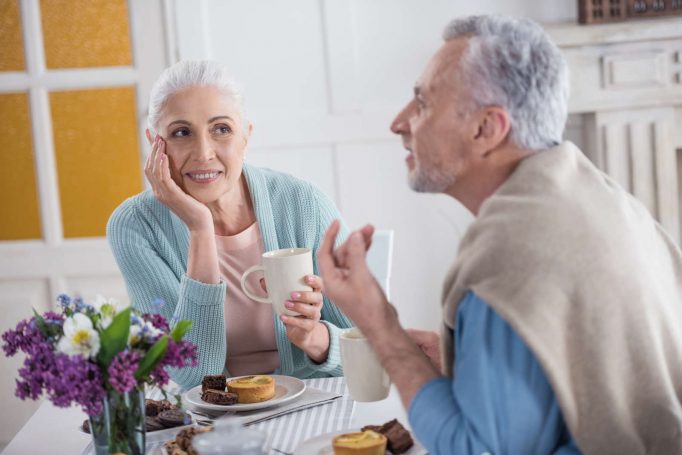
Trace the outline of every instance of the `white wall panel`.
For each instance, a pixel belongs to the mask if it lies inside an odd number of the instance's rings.
[[[329,147],[301,147],[293,150],[287,149],[258,149],[251,152],[247,155],[247,163],[253,165],[277,170],[305,180],[313,184],[334,200],[336,193],[335,186],[336,182],[334,166],[333,150]]]
[[[212,57],[227,64],[245,87],[247,95],[247,108],[255,117],[262,111],[314,111],[327,112],[327,96],[324,67],[324,57],[319,2],[315,0],[298,0],[294,2],[271,0],[248,1],[238,0],[204,0],[210,13],[208,26]]]
[[[47,280],[34,279],[18,280],[8,280],[2,279],[0,283],[0,312],[3,316],[0,320],[0,333],[13,329],[20,320],[32,317],[31,307],[40,313],[53,309],[54,299],[49,297],[49,288]],[[6,357],[3,352],[0,358],[0,402],[6,405],[7,412],[0,413],[0,441],[9,441],[40,405],[41,401],[21,401],[14,396],[16,374],[23,364],[25,356],[21,352],[10,358]]]

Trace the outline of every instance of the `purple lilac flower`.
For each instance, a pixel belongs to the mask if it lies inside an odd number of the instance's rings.
[[[3,343],[3,350],[8,357],[15,355],[19,351],[27,353],[36,345],[40,343],[45,342],[45,338],[35,325],[34,321],[35,317],[28,320],[24,320],[19,322],[14,330],[9,330],[3,333],[2,337]]]
[[[123,351],[116,354],[108,369],[109,377],[109,382],[116,391],[122,394],[128,392],[134,388],[137,382],[134,375],[139,365],[140,357],[140,353],[136,351]]]
[[[167,384],[169,380],[169,375],[166,369],[167,367],[182,368],[188,366],[196,367],[198,365],[197,354],[197,346],[190,342],[185,340],[176,343],[172,338],[169,338],[168,348],[164,357],[156,366],[149,375],[151,379],[157,386],[163,386]]]
[[[78,403],[88,415],[98,415],[102,410],[102,400],[105,395],[102,377],[97,365],[80,356],[73,356],[60,353],[55,355],[54,370],[47,370],[44,375],[47,386],[46,390],[49,398],[56,406],[67,407],[73,402]]]
[[[154,327],[166,333],[170,332],[170,328],[168,323],[166,319],[162,315],[158,314],[143,314],[143,320],[151,322]]]
[[[88,415],[95,415],[101,412],[102,406],[101,401],[105,394],[102,384],[102,379],[98,367],[80,356],[71,356],[61,353],[55,353],[52,346],[44,342],[31,347],[22,367],[18,372],[20,377],[16,381],[16,396],[23,400],[27,398],[35,400],[44,392],[55,405],[61,407],[68,407],[74,402],[80,404]]]

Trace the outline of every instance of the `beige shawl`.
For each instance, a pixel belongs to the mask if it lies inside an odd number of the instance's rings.
[[[482,205],[480,213],[462,240],[457,260],[445,281],[443,355],[445,374],[453,375],[453,330],[458,304],[467,290],[473,290],[515,330],[539,360],[556,394],[566,423],[582,452],[588,454],[681,454],[682,446],[682,261],[679,249],[638,201],[593,165],[573,143],[567,143],[523,160],[504,184]]]

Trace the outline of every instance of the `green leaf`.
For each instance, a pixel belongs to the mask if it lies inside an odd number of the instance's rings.
[[[43,317],[33,308],[32,310],[34,314],[37,326],[41,332],[46,338],[50,336],[49,332],[49,328]]]
[[[163,335],[147,352],[141,360],[138,368],[135,374],[135,378],[139,381],[148,375],[151,371],[165,355],[168,347],[169,339],[167,335]]]
[[[175,326],[171,332],[171,336],[174,341],[177,342],[181,341],[187,331],[191,328],[192,324],[192,320],[180,320]]]
[[[98,363],[105,368],[109,366],[115,355],[122,351],[126,348],[128,342],[130,327],[130,320],[131,308],[128,307],[114,317],[110,325],[100,333],[100,350],[97,357]]]

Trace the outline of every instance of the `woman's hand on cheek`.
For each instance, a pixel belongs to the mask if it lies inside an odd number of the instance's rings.
[[[169,160],[166,151],[166,143],[158,134],[152,143],[152,149],[145,163],[144,171],[156,198],[174,212],[188,227],[192,231],[213,229],[212,215],[206,206],[183,191],[171,177]]]

